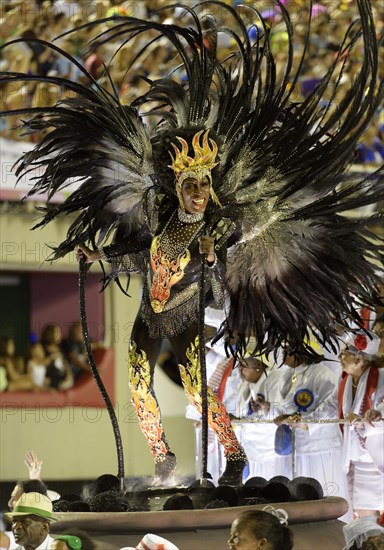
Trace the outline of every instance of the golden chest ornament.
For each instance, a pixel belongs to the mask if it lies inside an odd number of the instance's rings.
[[[185,224],[177,219],[177,215],[173,214],[160,234],[153,238],[150,249],[150,260],[152,276],[150,287],[150,301],[152,309],[156,313],[161,313],[170,297],[172,287],[184,277],[185,270],[191,259],[189,247],[192,242],[197,236],[205,224],[204,219],[194,224]]]
[[[190,260],[190,253],[188,249],[179,254],[176,259],[169,259],[164,253],[162,249],[160,239],[160,235],[153,239],[150,250],[150,254],[151,266],[153,274],[151,290],[151,305],[154,312],[158,313],[162,312],[166,303],[170,296],[171,287],[184,277],[184,271]]]

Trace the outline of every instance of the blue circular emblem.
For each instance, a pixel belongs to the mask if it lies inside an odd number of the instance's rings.
[[[298,412],[304,411],[304,413],[307,409],[309,407],[313,404],[314,400],[314,396],[312,392],[312,391],[307,388],[303,388],[305,389],[301,389],[297,390],[294,396],[294,402],[295,404],[298,408]]]

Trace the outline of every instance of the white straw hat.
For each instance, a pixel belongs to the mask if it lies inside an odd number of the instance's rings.
[[[52,514],[52,502],[47,496],[34,492],[24,493],[16,503],[12,512],[4,514],[12,519],[15,517],[29,515],[33,515],[45,518],[49,521],[55,521],[56,519]]]

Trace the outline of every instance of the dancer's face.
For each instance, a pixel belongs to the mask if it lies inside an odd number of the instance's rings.
[[[181,187],[181,193],[184,205],[183,205],[186,212],[191,214],[204,213],[207,206],[210,195],[210,183],[208,177],[203,178],[201,181],[191,177],[184,180]]]

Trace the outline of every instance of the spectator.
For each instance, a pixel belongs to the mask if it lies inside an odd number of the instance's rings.
[[[67,339],[63,341],[62,347],[67,361],[72,372],[75,382],[79,377],[79,376],[85,372],[89,372],[90,368],[88,362],[81,324],[79,321],[71,325],[69,331],[69,335]]]
[[[62,335],[60,326],[54,323],[46,325],[43,329],[41,340],[45,350],[45,353],[52,359],[47,366],[47,371],[46,376],[49,378],[51,387],[57,389],[67,389],[73,385],[73,376],[67,362],[61,349]]]
[[[37,388],[49,388],[50,384],[50,380],[46,377],[47,370],[47,366],[52,360],[51,356],[47,357],[45,353],[44,348],[41,343],[37,342],[30,345],[27,360],[27,373],[32,379]]]
[[[57,58],[57,55],[51,48],[47,47],[40,43],[32,43],[33,54],[31,61],[31,68],[33,73],[42,76],[47,76],[48,72],[52,69]],[[39,24],[36,29],[36,36],[40,39],[45,40],[48,42],[52,39],[50,26],[48,22],[44,21]]]
[[[25,31],[32,32],[38,37],[50,40],[61,33],[74,28],[75,32],[58,44],[67,49],[63,42],[72,41],[75,48],[75,57],[81,57],[80,48],[105,29],[97,26],[78,30],[81,24],[118,12],[126,12],[135,17],[143,17],[157,13],[157,17],[163,21],[168,17],[170,24],[184,12],[181,8],[158,11],[160,0],[137,3],[133,6],[117,5],[101,0],[90,4],[84,14],[80,4],[74,0],[59,3],[57,11],[53,7],[53,3],[44,5],[44,9],[36,10],[34,0],[24,0],[14,6],[6,3],[5,16],[0,23],[0,43],[5,43],[10,37],[27,36]],[[344,30],[358,14],[357,6],[350,2],[347,11],[343,2],[338,1],[331,12],[321,3],[314,4],[312,16],[312,25],[306,57],[300,80],[306,88],[302,92],[306,94],[316,71],[320,76],[325,73],[333,55],[339,51]],[[39,71],[43,74],[52,69],[52,61],[57,71],[62,72],[56,66],[58,59],[56,55],[47,63],[44,57],[50,55],[38,45],[19,43],[2,51],[2,58],[6,58],[8,49],[17,49],[19,53],[16,57],[25,67],[22,71],[35,68],[40,64]],[[286,59],[286,50],[284,46],[286,39],[286,34],[282,25],[282,15],[279,9],[266,9],[262,14],[271,21],[270,37],[272,46],[276,52],[277,74],[281,75]],[[127,67],[140,49],[142,44],[140,36],[118,50],[121,44],[116,44],[117,55],[111,69],[112,80],[119,90]],[[286,6],[296,24],[295,50],[294,55],[299,63],[305,39],[305,25],[297,20],[297,2],[287,2]],[[354,80],[354,67],[359,64],[358,53],[360,48],[356,47],[356,55],[347,60],[342,77],[347,84]],[[162,74],[167,72],[166,62],[169,51],[160,43],[154,45],[153,50],[159,50],[164,59],[160,59]],[[231,42],[220,44],[220,55],[227,57],[231,52]],[[382,25],[378,7],[372,5],[379,33]],[[121,92],[123,96],[130,94],[130,86],[125,83]],[[339,75],[335,73],[330,84],[330,89]],[[306,9],[300,5],[299,11],[307,17]],[[68,68],[64,62],[63,76],[68,75]],[[11,133],[13,138],[20,139],[15,133]],[[148,58],[155,59],[148,51]],[[307,88],[304,82],[309,80]]]
[[[346,545],[343,550],[379,550],[384,548],[384,528],[377,523],[377,518],[371,516],[367,516],[362,518],[357,518],[343,527],[343,531]],[[381,545],[377,544],[381,541]]]
[[[96,543],[90,538],[86,532],[79,530],[72,529],[54,537],[54,542],[50,545],[50,550],[96,550]]]
[[[379,136],[379,131],[376,125],[372,124],[367,130],[364,135],[364,139],[362,141],[358,146],[357,151],[357,162],[364,164],[382,164],[384,157],[384,144],[381,140]]]
[[[17,482],[12,492],[8,505],[11,510],[13,510],[15,503],[19,500],[23,493],[32,492],[40,493],[47,496],[52,500],[54,500],[59,497],[58,493],[48,490],[46,486],[41,479],[41,473],[42,461],[39,460],[35,452],[33,450],[27,452],[24,462],[28,469],[28,475],[29,479],[25,481],[21,481]]]
[[[267,550],[291,550],[293,547],[293,533],[287,526],[287,515],[285,511],[281,510],[277,510],[272,513],[262,510],[249,510],[241,513],[232,523],[230,537],[228,541],[228,546],[230,550],[254,549],[254,550],[263,548]],[[273,510],[272,506],[267,508]]]
[[[31,493],[29,492],[38,493],[47,496],[47,488],[45,484],[39,479],[31,479],[24,481],[18,481],[15,486],[11,494],[8,504],[10,511],[14,510],[16,504],[24,493]]]
[[[136,547],[124,547],[119,550],[140,550],[144,549],[153,550],[179,550],[173,543],[166,539],[160,536],[153,534],[146,534],[137,545]]]
[[[26,457],[24,461],[24,463],[27,467],[29,476],[29,479],[41,479],[41,470],[43,462],[39,460],[35,452],[32,450],[33,451],[28,451]]]
[[[61,12],[53,14],[51,26],[51,33],[52,37],[56,38],[67,30],[68,22],[68,18],[64,12]]]
[[[101,77],[104,71],[104,63],[105,47],[103,44],[96,42],[93,47],[93,51],[86,59],[84,65],[85,69],[89,72],[92,77],[97,80]]]
[[[77,82],[82,74],[79,68],[72,62],[64,56],[60,55],[57,59],[53,67],[53,68],[59,75],[72,81]],[[64,37],[61,44],[61,48],[68,54],[81,64],[82,63],[82,59],[78,54],[74,37],[71,35],[69,35]]]
[[[35,389],[35,385],[31,376],[20,372],[23,366],[19,359],[15,355],[15,345],[13,337],[5,337],[0,339],[0,364],[6,374],[6,380],[2,382],[3,387],[3,391],[11,391],[30,390]]]
[[[5,1],[5,15],[0,22],[0,44],[7,42],[12,37],[32,35],[49,40],[66,31],[74,29],[74,33],[56,43],[67,51],[68,46],[76,58],[81,58],[81,48],[105,29],[101,26],[97,26],[79,29],[82,24],[102,18],[109,14],[126,12],[135,17],[156,16],[160,21],[175,22],[183,13],[183,20],[188,23],[185,12],[180,8],[159,11],[160,0],[151,0],[133,3],[127,7],[124,2],[120,5],[103,0],[91,3],[83,11],[83,6],[74,0],[58,3],[56,7],[51,3],[44,3],[41,10],[36,10],[35,0],[25,0],[14,5]],[[333,56],[339,51],[345,29],[358,14],[357,6],[350,1],[347,11],[345,4],[339,0],[330,12],[322,3],[314,3],[312,15],[312,24],[307,53],[300,80],[303,85],[301,99],[316,82],[317,77],[325,73]],[[37,70],[43,75],[53,68],[65,77],[68,73],[68,64],[63,61],[63,73],[56,64],[61,58],[40,45],[19,43],[2,51],[2,61],[6,59],[10,50],[14,50],[12,57],[17,60],[18,71]],[[122,82],[127,68],[142,46],[140,35],[128,45],[116,44],[116,56],[110,70],[113,83],[123,97],[130,96],[135,92],[127,82]],[[285,45],[287,37],[283,27],[281,9],[266,9],[262,13],[271,22],[270,35],[272,47],[275,52],[277,64],[276,68],[278,81],[282,78],[286,61],[286,50]],[[306,33],[304,21],[308,10],[301,5],[297,13],[297,2],[285,3],[295,25],[296,36],[295,41],[294,59],[296,66],[300,61]],[[170,50],[160,42],[153,45],[153,52],[148,52],[137,62],[138,70],[143,74],[141,63],[148,63],[147,74],[151,74],[156,63],[162,64],[159,72],[166,74],[168,70],[166,61]],[[347,60],[341,77],[348,88],[354,79],[354,73],[359,63],[359,48],[356,46],[356,54]],[[222,36],[217,53],[221,58],[229,56],[233,45]],[[382,26],[381,14],[376,3],[372,4],[378,35]],[[7,131],[7,136],[16,139],[29,139],[28,135],[21,138],[20,133]],[[68,78],[76,80],[83,78],[74,67],[74,73]],[[340,76],[336,71],[328,88],[332,91],[335,80]],[[369,146],[364,138],[361,147]],[[339,98],[335,98],[334,104],[339,104]],[[220,17],[220,13],[215,11],[214,16]],[[237,0],[233,0],[233,5],[238,4]],[[379,142],[376,147],[383,147]],[[301,21],[296,18],[301,15]]]
[[[46,485],[39,479],[30,477],[30,480],[20,481],[17,482],[11,494],[11,496],[8,502],[9,509],[12,511],[16,504],[23,494],[28,493],[38,493],[48,497],[51,501],[59,496],[55,491],[48,491]],[[12,550],[17,547],[12,530],[11,531],[0,532],[5,543],[9,543],[5,547]],[[27,454],[27,458],[34,455],[33,451]],[[33,469],[29,468],[30,476],[33,474]],[[2,548],[1,544],[0,548]]]
[[[12,530],[15,540],[18,545],[17,550],[49,550],[50,547],[54,540],[50,535],[50,523],[55,520],[52,514],[52,503],[48,497],[35,492],[24,493],[16,503],[12,512],[4,514],[12,520]]]
[[[24,481],[18,481],[15,486],[8,502],[8,506],[11,511],[13,510],[17,502],[24,493],[39,493],[46,496],[52,500],[53,500],[53,496],[58,496],[58,494],[52,491],[49,491],[49,496],[46,485],[39,479],[41,478],[35,476],[39,475],[41,464],[34,452],[31,451],[27,453],[25,463],[28,467],[29,473],[29,479]],[[5,543],[8,542],[6,548],[14,549],[17,546],[12,531],[0,532]]]

